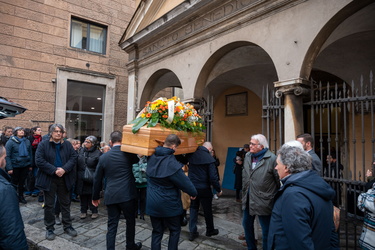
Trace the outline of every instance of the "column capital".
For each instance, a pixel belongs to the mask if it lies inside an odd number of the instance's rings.
[[[284,95],[294,94],[296,96],[301,96],[306,95],[310,92],[310,88],[309,86],[310,82],[302,78],[294,78],[296,79],[291,79],[282,81],[274,82],[274,85],[276,89],[275,95],[277,98],[281,98]]]

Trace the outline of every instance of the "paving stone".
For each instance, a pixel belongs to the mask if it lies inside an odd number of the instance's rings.
[[[30,249],[46,250],[65,249],[69,250],[82,249],[90,249],[97,250],[106,249],[107,217],[106,207],[101,204],[99,208],[99,219],[93,220],[89,217],[83,220],[79,219],[80,211],[80,204],[74,201],[71,205],[71,215],[74,219],[72,225],[78,233],[78,237],[72,237],[63,232],[63,225],[55,225],[56,240],[50,241],[45,240],[44,210],[38,201],[29,197],[27,205],[21,205],[20,210],[24,220],[26,236],[31,245]],[[239,204],[235,202],[234,196],[221,198],[213,201],[214,224],[220,231],[219,235],[210,238],[205,236],[206,229],[204,218],[200,211],[197,225],[200,236],[192,242],[188,241],[189,235],[189,226],[182,227],[179,242],[179,250],[208,250],[213,249],[217,250],[226,249],[245,249],[242,245],[242,241],[238,240],[238,235],[244,232],[241,223],[241,216],[242,212]],[[143,244],[142,250],[148,250],[151,248],[151,238],[152,230],[151,221],[149,216],[145,216],[145,220],[136,219],[136,230],[135,241]],[[118,249],[125,249],[126,245],[126,223],[125,219],[120,219],[116,239],[116,245]],[[169,231],[166,230],[162,239],[162,249],[167,249],[169,238]]]

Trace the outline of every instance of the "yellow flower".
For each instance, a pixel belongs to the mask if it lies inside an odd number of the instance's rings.
[[[142,112],[141,117],[144,118],[145,116],[144,112],[143,114]]]
[[[184,125],[186,123],[183,121],[181,121],[181,125]]]
[[[152,110],[156,110],[157,108],[157,104],[152,104],[151,107]]]

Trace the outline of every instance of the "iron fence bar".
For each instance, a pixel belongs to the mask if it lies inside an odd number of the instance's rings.
[[[265,124],[264,120],[266,119],[265,115],[264,111],[265,113],[265,107],[267,106],[265,92],[265,87],[263,87],[262,90],[262,134],[265,134]]]
[[[274,147],[274,153],[276,153],[277,149],[277,131],[276,127],[277,121],[277,106],[278,98],[275,97],[275,94],[273,90],[272,93],[272,98],[274,101],[273,103],[276,105],[272,112],[272,118],[273,122],[272,126],[273,132],[273,139],[272,139]],[[270,140],[269,138],[270,142],[271,142],[271,137]]]
[[[333,103],[328,103],[327,106],[327,127],[327,141],[328,145],[327,146],[328,154],[331,154],[331,123],[332,125],[331,117],[331,113],[333,110]],[[326,93],[327,100],[331,99],[329,98],[332,92],[330,90],[330,85],[328,81],[327,84]],[[328,167],[330,175],[332,172],[331,165],[329,162]],[[324,157],[323,155],[321,159],[324,160],[323,157]]]
[[[270,134],[270,113],[269,106],[268,106],[267,111],[267,138],[269,138]],[[269,105],[270,105],[270,100],[269,93],[268,84],[266,87],[266,91],[267,105]]]
[[[314,117],[315,108],[314,110],[315,106],[313,105],[311,105],[310,116],[311,122],[310,120],[311,126],[310,125],[311,129],[311,134],[314,139],[315,135],[315,128],[314,123],[315,125],[315,118],[314,120],[315,116]],[[312,78],[311,81],[311,85],[310,98],[311,102],[314,102],[314,82]]]
[[[353,175],[354,179],[358,179],[356,177],[356,142],[355,125],[355,103],[353,102],[351,102],[352,110],[352,128],[352,132],[353,154],[353,163],[354,171]],[[352,81],[352,96],[354,96],[355,90],[354,81]]]
[[[319,126],[320,126],[319,130],[320,134],[319,138],[320,148],[320,159],[322,159],[323,155],[323,118],[324,104],[320,104],[319,107]],[[322,94],[322,84],[323,83],[319,82],[319,95],[320,101],[323,98],[324,94]]]
[[[362,101],[360,102],[361,106],[361,127],[362,131],[361,136],[362,134],[362,141],[361,139],[362,145],[362,171],[363,181],[366,181],[366,177],[365,166],[366,166],[365,145],[366,141],[365,137],[364,122],[365,124],[364,117],[364,101]],[[361,75],[360,80],[361,93],[361,97],[365,96],[364,95],[364,90],[363,75]]]
[[[373,163],[374,161],[375,163],[375,144],[374,125],[374,104],[373,100],[370,100],[371,114],[371,133],[372,137],[371,141],[372,145],[372,163],[371,162],[372,170],[372,176],[375,176],[375,166]],[[372,71],[370,71],[370,76],[369,74],[370,81],[369,79],[370,91],[370,96],[373,96],[373,75]]]
[[[336,190],[338,190],[336,196],[336,201],[338,205],[339,208],[341,204],[342,189],[341,188],[340,179],[343,178],[340,174],[341,155],[339,153],[340,146],[339,143],[339,128],[338,123],[339,125],[339,120],[338,114],[340,110],[340,108],[339,103],[335,103],[334,106],[335,106],[334,110],[335,118],[335,140],[336,160],[336,169],[335,169],[337,181],[335,184]],[[335,83],[335,99],[339,98],[341,92],[339,92],[337,83]]]

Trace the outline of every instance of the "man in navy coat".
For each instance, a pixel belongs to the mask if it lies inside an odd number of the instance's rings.
[[[100,157],[94,178],[92,204],[97,207],[100,203],[100,192],[102,189],[102,184],[103,178],[106,178],[106,184],[104,196],[104,202],[107,207],[108,215],[108,229],[106,237],[107,250],[115,249],[115,243],[119,219],[122,211],[126,221],[126,250],[141,249],[143,245],[139,242],[135,244],[135,230],[136,198],[136,185],[132,170],[132,165],[138,161],[136,155],[121,151],[121,147],[122,133],[118,131],[113,131],[110,136],[110,143],[112,149]]]
[[[211,154],[213,147],[210,142],[205,142],[201,147],[200,145],[192,155],[188,156],[189,164],[189,178],[197,190],[197,198],[191,202],[190,209],[190,216],[189,229],[190,233],[189,240],[192,241],[199,236],[197,229],[199,207],[202,205],[206,224],[206,236],[210,237],[219,234],[219,230],[214,228],[214,224],[212,210],[212,195],[211,185],[216,191],[219,197],[222,193],[215,164],[215,160]]]
[[[180,190],[190,195],[194,200],[197,193],[195,187],[189,179],[184,173],[182,169],[183,164],[177,161],[173,154],[181,142],[178,136],[174,134],[169,134],[165,141],[163,147],[160,146],[155,149],[155,153],[149,158],[146,173],[148,177],[147,197],[146,206],[146,214],[150,215],[153,229],[152,233],[151,250],[157,250],[161,249],[161,242],[165,227],[168,227],[170,234],[168,248],[170,250],[178,249],[178,243],[181,230],[181,224],[180,217],[183,212]]]
[[[22,250],[28,248],[26,237],[24,231],[24,225],[20,211],[19,207],[17,194],[10,181],[11,180],[10,176],[6,173],[5,168],[6,163],[5,159],[6,155],[6,151],[4,146],[0,144],[0,204],[2,204],[0,207],[0,249],[18,249]]]

